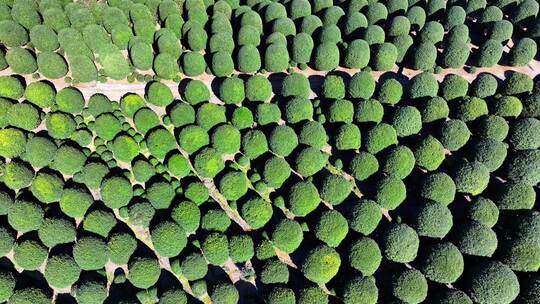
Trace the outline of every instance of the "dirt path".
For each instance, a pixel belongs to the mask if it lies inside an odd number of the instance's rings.
[[[84,96],[88,98],[94,94],[99,93],[106,95],[112,100],[118,100],[127,93],[134,93],[144,96],[146,83],[129,83],[126,81],[116,81],[112,80],[105,83],[96,82],[90,83],[77,84],[76,87],[80,89]],[[465,78],[470,82],[475,79],[477,75],[486,72],[491,73],[501,79],[505,79],[505,73],[509,71],[516,71],[527,74],[532,77],[534,77],[540,74],[540,61],[533,61],[529,65],[522,67],[515,67],[498,65],[490,68],[477,68],[474,73],[470,73],[462,69],[446,69],[435,76],[441,81],[446,74],[458,74]],[[323,77],[327,72],[314,70],[309,68],[303,71],[298,69],[293,70],[312,78],[311,84],[313,90],[317,91],[322,84]],[[403,69],[400,73],[397,64],[392,71],[409,78],[421,72],[415,70],[407,69]],[[277,73],[271,74],[267,73],[262,75],[270,76],[274,87],[279,87],[279,81],[287,74],[283,73]],[[203,81],[209,88],[216,77],[205,74],[191,78]],[[176,98],[180,97],[178,90],[178,83],[171,81],[162,81],[170,87]],[[70,85],[62,79],[51,81],[58,90]],[[339,67],[333,72],[338,72],[352,75],[359,70]],[[377,72],[371,72],[376,80],[389,72]],[[9,68],[0,72],[0,75],[11,75],[12,71]],[[25,75],[26,82],[30,82],[37,81],[29,75]],[[215,103],[218,99],[211,89],[211,101]],[[314,91],[311,97],[315,97]]]

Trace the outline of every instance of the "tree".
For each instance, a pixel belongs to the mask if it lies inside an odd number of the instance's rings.
[[[381,245],[383,253],[387,259],[400,263],[406,263],[415,259],[419,248],[419,239],[417,234],[414,229],[405,224],[391,224],[384,232]]]
[[[361,233],[365,235],[369,235],[375,230],[379,223],[382,217],[382,211],[379,205],[375,201],[367,200],[361,200],[358,204],[353,207],[350,211],[347,216],[349,223],[350,228],[355,231]]]
[[[320,198],[319,193],[316,187],[310,182],[298,182],[289,189],[287,193],[287,200],[289,209],[297,216],[305,216],[310,213],[316,209],[320,202]]]
[[[260,45],[261,39],[259,30],[254,26],[250,25],[245,25],[240,28],[237,39],[237,44],[241,46],[247,45],[258,46]],[[227,35],[230,36],[230,34]]]
[[[491,257],[497,248],[498,244],[497,236],[493,230],[486,226],[475,221],[467,221],[455,227],[457,228],[453,233],[453,243],[459,248],[462,253],[475,256],[480,256]]]
[[[240,103],[244,100],[245,96],[244,87],[244,83],[242,79],[234,77],[230,77],[225,79],[221,84],[219,91],[220,98],[224,103],[229,104],[236,104]]]
[[[249,158],[254,159],[266,152],[268,149],[268,143],[266,137],[262,131],[258,130],[251,130],[242,136],[242,150]]]
[[[237,68],[242,72],[248,73],[252,73],[258,71],[261,67],[261,60],[260,55],[258,49],[254,46],[250,45],[246,45],[241,47],[238,53],[237,58]]]
[[[72,257],[68,255],[61,254],[59,255],[51,256],[48,258],[44,273],[45,278],[50,285],[57,288],[67,288],[74,284],[78,280],[81,270]]]
[[[535,41],[529,38],[525,37],[517,41],[517,42],[511,49],[509,56],[509,64],[513,66],[524,66],[528,64],[536,56],[537,50],[537,45]]]
[[[313,106],[310,100],[306,98],[300,97],[295,97],[288,101],[285,106],[285,119],[288,123],[293,124],[306,120],[311,120],[313,116],[314,111]]]
[[[469,85],[468,81],[463,77],[456,74],[448,74],[441,83],[441,92],[442,97],[446,100],[450,100],[465,96],[468,93]]]
[[[260,272],[261,278],[261,282],[265,284],[269,284],[286,283],[289,281],[289,271],[287,265],[278,260],[272,259],[268,259],[264,264]]]
[[[355,150],[359,148],[361,144],[361,136],[360,129],[356,125],[352,124],[344,124],[339,126],[334,137],[334,142],[336,149],[341,150]]]
[[[410,21],[404,16],[396,16],[394,17],[393,17],[388,26],[388,36],[394,37],[402,35],[408,35],[410,31],[411,25]]]
[[[375,90],[376,85],[375,80],[371,74],[365,71],[361,71],[356,73],[351,77],[348,88],[348,95],[352,98],[368,99],[371,98]]]
[[[300,133],[298,135],[299,143],[318,148],[324,147],[327,143],[328,138],[325,130],[323,126],[319,122],[313,121],[306,121],[301,127]]]
[[[38,68],[38,66],[35,57],[32,52],[25,48],[15,47],[10,49],[6,52],[5,59],[9,66],[15,73],[20,74],[30,74],[35,72]]]
[[[156,209],[164,209],[169,207],[175,195],[174,189],[173,189],[172,185],[165,181],[164,180],[154,179],[151,183],[147,183],[146,196],[148,200],[152,205]]]
[[[340,296],[345,304],[360,303],[373,304],[377,303],[379,292],[376,285],[375,278],[371,277],[361,277],[357,276],[346,282],[344,286],[340,289]]]
[[[523,105],[521,101],[517,97],[513,96],[503,96],[495,99],[493,105],[490,105],[490,112],[494,112],[491,114],[503,117],[518,117],[521,113],[523,109]]]
[[[115,45],[110,44],[106,47],[102,48],[98,58],[98,62],[102,65],[105,75],[115,80],[120,80],[126,78],[130,72],[130,68],[129,64],[120,51]]]
[[[133,191],[131,185],[128,180],[122,177],[111,177],[104,180],[101,184],[101,195],[104,202],[108,207],[113,208],[118,208],[124,206],[128,204],[133,195]]]
[[[369,25],[363,32],[362,39],[366,41],[369,45],[379,44],[384,43],[385,39],[385,33],[381,26],[375,25]]]
[[[444,27],[446,30],[450,30],[455,26],[462,24],[464,24],[466,17],[466,12],[464,8],[458,5],[454,5],[447,9],[445,17]]]
[[[30,29],[30,40],[35,47],[40,51],[55,51],[59,46],[57,36],[53,29],[52,29],[46,25],[36,25]]]
[[[471,297],[472,300],[479,303],[510,303],[518,296],[519,290],[519,283],[517,278],[513,271],[507,266],[497,261],[487,261],[475,265],[471,271],[467,273],[466,279],[468,284],[467,287],[467,291]]]
[[[390,121],[391,124],[394,128],[398,137],[404,137],[412,135],[419,133],[422,127],[422,121],[421,114],[419,110],[412,106],[406,106],[397,109],[392,115]]]
[[[226,235],[215,232],[210,234],[206,237],[202,243],[202,250],[204,255],[210,264],[216,265],[220,265],[224,264],[229,257],[229,243]]]
[[[498,83],[497,78],[491,74],[487,73],[480,73],[475,79],[472,83],[470,88],[471,92],[471,95],[480,98],[485,98],[494,95],[497,90]]]
[[[253,229],[259,229],[265,226],[272,216],[272,205],[267,201],[261,198],[251,198],[244,203],[241,208],[240,214]]]
[[[413,269],[407,269],[399,272],[392,277],[392,294],[397,298],[408,303],[420,303],[424,301],[427,296],[427,291],[428,287],[427,282],[424,276],[420,271]]]
[[[413,169],[415,164],[415,160],[413,152],[407,146],[402,145],[398,146],[392,147],[385,153],[385,158],[382,162],[381,167],[382,171],[389,175],[392,175],[398,178],[402,179],[406,177],[411,173]]]
[[[135,251],[137,246],[137,242],[133,236],[127,233],[116,233],[109,237],[109,240],[107,244],[109,252],[109,257],[112,262],[119,265],[123,265],[128,264],[130,258]]]
[[[194,167],[197,173],[205,177],[215,177],[219,172],[223,170],[225,166],[224,162],[221,157],[221,154],[216,150],[212,148],[205,148],[198,152],[195,157],[194,162]]]
[[[452,215],[449,209],[443,204],[432,202],[424,202],[416,209],[416,213],[411,224],[420,236],[422,236],[441,239],[445,237],[452,227],[453,223]]]
[[[510,21],[506,20],[501,20],[499,21],[494,21],[490,28],[490,29],[488,33],[488,39],[496,41],[500,43],[504,43],[505,42],[511,38],[513,33],[513,25]]]
[[[519,3],[516,8],[511,15],[510,21],[515,24],[522,24],[532,20],[538,14],[539,10],[539,6],[537,2],[528,0]]]
[[[333,210],[325,212],[319,217],[317,222],[314,228],[314,233],[317,238],[325,243],[331,247],[337,247],[345,238],[348,232],[348,226],[347,221],[344,216],[337,211]]]
[[[1,273],[0,274],[0,299],[4,301],[8,301],[11,296],[13,295],[15,288],[16,281],[12,273],[5,271]]]
[[[409,96],[414,99],[417,98],[428,97],[432,97],[437,96],[439,85],[433,73],[428,72],[424,72],[414,76],[410,81]]]
[[[151,238],[155,248],[158,253],[162,256],[169,257],[173,257],[178,255],[187,244],[187,240],[186,233],[183,228],[179,225],[173,222],[169,221],[163,221],[154,227],[151,231]]]
[[[308,79],[305,75],[298,73],[291,73],[285,77],[282,83],[281,95],[285,97],[293,97],[297,96],[299,97],[308,98],[310,94],[311,89],[310,84]]]
[[[212,145],[219,151],[225,154],[233,154],[237,152],[240,148],[241,140],[241,135],[239,131],[235,127],[228,125],[221,125],[216,128],[212,134],[211,139]]]
[[[506,184],[500,189],[496,192],[499,196],[494,199],[494,202],[500,210],[511,210],[528,209],[532,209],[536,198],[536,194],[534,190],[531,186],[522,183],[516,182],[510,182]]]
[[[312,53],[314,48],[314,43],[312,37],[306,33],[301,32],[294,36],[290,52],[291,59],[298,64],[301,69],[306,67],[311,58]]]
[[[384,108],[382,104],[378,101],[374,99],[368,100],[362,100],[358,101],[355,105],[355,109],[354,120],[357,122],[368,122],[381,123],[384,113]]]
[[[533,149],[537,149],[540,145],[540,137],[536,133],[532,131],[539,125],[540,125],[540,121],[534,118],[525,118],[516,120],[511,126],[509,134],[507,139],[510,144],[514,149],[518,150]]]
[[[386,19],[388,15],[388,11],[385,5],[381,3],[375,2],[377,3],[371,3],[366,6],[365,13],[369,25],[375,24],[382,20],[386,20]]]
[[[385,123],[381,123],[369,129],[363,139],[363,143],[366,149],[369,153],[375,154],[379,152],[388,147],[397,143],[397,134],[395,129],[390,125]]]
[[[287,69],[289,65],[289,54],[286,45],[277,43],[273,44],[270,44],[266,49],[264,57],[264,68],[269,72],[279,72],[283,71]]]
[[[158,280],[161,272],[158,261],[156,259],[148,258],[137,258],[130,262],[129,266],[128,279],[135,287],[145,289],[150,287],[154,285]]]
[[[362,69],[367,66],[370,60],[370,48],[368,43],[364,40],[359,39],[355,39],[348,44],[345,53],[343,60],[343,65],[348,68]]]
[[[443,40],[444,32],[444,28],[439,22],[433,21],[428,21],[422,28],[419,35],[420,39],[420,41],[425,42],[430,42],[433,44],[435,44],[442,41]]]
[[[223,32],[219,32],[214,34],[210,37],[209,44],[209,50],[213,53],[222,51],[223,52],[231,53],[234,49],[234,41],[232,36],[231,33]]]
[[[173,96],[171,90],[168,86],[162,83],[158,82],[153,82],[148,85],[147,90],[145,97],[148,102],[154,105],[163,107],[169,105],[173,100]]]
[[[327,42],[323,42],[316,47],[314,53],[314,65],[315,69],[323,71],[329,71],[335,69],[339,64],[340,59],[340,55],[339,50],[336,44]]]
[[[184,74],[191,77],[194,76],[198,76],[204,73],[206,68],[206,63],[202,54],[195,52],[184,52],[181,58],[182,66],[182,70]]]
[[[410,48],[414,43],[413,38],[408,34],[404,34],[394,37],[393,36],[390,40],[393,45],[397,48],[397,56],[396,63],[402,63],[407,56]]]
[[[454,42],[447,45],[443,52],[443,56],[442,61],[443,66],[450,68],[461,68],[466,62],[470,54],[470,50],[469,43],[465,42]]]
[[[526,74],[518,72],[510,72],[503,85],[501,89],[501,93],[507,95],[517,95],[533,91],[533,82],[530,76]]]
[[[276,154],[285,157],[292,153],[298,144],[297,136],[292,128],[286,125],[279,125],[273,128],[269,136],[269,148]]]
[[[112,212],[103,210],[94,210],[86,214],[85,218],[83,222],[83,229],[90,232],[94,233],[103,237],[108,237],[109,233],[114,227],[118,223]]]
[[[483,24],[488,25],[494,22],[494,21],[498,21],[503,19],[503,13],[499,7],[494,5],[489,5],[491,6],[488,6],[483,10],[479,16],[479,23]]]
[[[296,35],[296,28],[294,23],[291,19],[287,18],[279,18],[273,22],[272,25],[272,31],[273,33],[277,32],[281,33],[286,36],[292,36]]]
[[[457,119],[453,119],[442,122],[441,124],[438,138],[443,146],[447,149],[451,151],[456,151],[463,147],[468,141],[471,135],[471,133],[468,128],[465,122]]]
[[[83,270],[96,270],[104,267],[109,258],[109,252],[106,243],[99,238],[91,236],[87,236],[78,239],[76,243],[73,247],[73,256],[78,266]]]
[[[371,65],[375,71],[387,71],[392,69],[397,59],[397,48],[393,44],[385,42],[375,47],[372,57],[371,55]]]
[[[331,280],[337,273],[341,264],[341,260],[339,254],[333,249],[324,245],[320,245],[309,251],[302,264],[302,271],[307,279],[319,284],[324,284]]]
[[[303,0],[296,0],[291,2],[288,8],[289,8],[289,14],[293,20],[303,17],[311,15],[311,5],[309,1]]]
[[[510,180],[523,182],[530,185],[536,185],[540,180],[540,176],[536,170],[540,164],[540,154],[537,153],[536,150],[522,150],[515,153],[510,154],[508,161],[507,173]]]
[[[493,201],[487,198],[477,196],[473,202],[465,211],[465,217],[470,220],[478,222],[487,227],[491,228],[497,223],[499,215],[499,210]]]
[[[373,239],[366,237],[361,237],[353,242],[350,246],[348,253],[348,261],[351,266],[361,272],[365,276],[369,276],[375,273],[379,267],[382,260],[381,252],[377,243]]]
[[[477,63],[479,67],[491,67],[497,64],[500,60],[502,56],[503,52],[503,47],[500,42],[492,39],[488,39],[482,44],[478,50],[478,63]]]
[[[81,82],[91,82],[97,80],[98,72],[94,62],[89,58],[83,55],[73,55],[68,57],[71,73],[74,80]]]
[[[288,219],[284,219],[279,222],[271,232],[271,239],[275,246],[284,251],[288,253],[294,252],[300,245],[303,239],[303,233],[302,228],[299,223],[293,220]]]
[[[297,294],[297,303],[301,304],[305,304],[312,303],[321,304],[328,303],[328,295],[317,286],[310,286],[300,290]]]
[[[237,289],[232,284],[228,283],[221,283],[213,287],[210,295],[213,302],[220,303],[237,303],[239,299],[239,294]]]
[[[343,18],[345,16],[345,12],[344,11],[341,7],[337,6],[333,6],[328,8],[324,11],[324,12],[322,19],[324,25],[335,25],[339,23]]]
[[[377,98],[381,103],[393,105],[398,103],[400,101],[403,94],[403,88],[400,82],[395,79],[390,78],[383,80],[380,84],[378,89]]]
[[[499,141],[491,138],[484,138],[473,141],[471,145],[471,150],[469,158],[472,161],[477,161],[483,163],[491,173],[501,167],[507,155],[507,149],[506,145]]]
[[[5,45],[10,48],[15,47],[20,47],[26,44],[29,40],[29,36],[25,28],[20,24],[15,21],[11,20],[2,20],[0,23],[0,41]]]
[[[153,50],[149,43],[139,42],[132,45],[129,49],[130,58],[133,65],[138,69],[143,70],[147,70],[152,67],[153,59]]]
[[[410,22],[411,24],[411,29],[415,30],[419,30],[423,28],[425,24],[426,18],[426,13],[424,9],[420,6],[415,5],[415,6],[410,7],[407,11],[405,15]]]
[[[177,59],[169,53],[161,53],[154,57],[153,65],[153,69],[156,75],[161,78],[166,79],[173,79],[177,76],[179,72],[179,68],[177,63]]]
[[[388,176],[382,178],[378,180],[375,186],[375,199],[381,207],[389,210],[394,210],[405,200],[406,196],[406,188],[404,183],[399,179],[393,176]]]
[[[41,122],[40,113],[33,105],[26,103],[17,103],[12,105],[11,105],[6,114],[7,123],[14,127],[16,127],[25,130],[30,131],[38,127]]]
[[[16,290],[10,298],[9,301],[16,304],[19,303],[23,303],[26,301],[31,301],[32,303],[41,304],[49,303],[52,300],[40,289],[28,287],[29,288],[24,288]]]

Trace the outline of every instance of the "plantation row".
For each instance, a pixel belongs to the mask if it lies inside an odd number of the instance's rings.
[[[149,82],[145,96],[128,93],[117,102],[97,93],[86,100],[74,86],[57,90],[45,81],[25,83],[12,76],[0,76],[0,155],[2,159],[0,254],[7,258],[0,272],[0,301],[11,303],[50,303],[53,287],[62,299],[74,298],[79,303],[165,303],[183,303],[197,299],[219,303],[237,303],[240,299],[270,303],[327,303],[333,297],[345,303],[473,303],[534,303],[540,299],[538,270],[540,266],[540,214],[536,210],[536,186],[540,179],[540,85],[525,74],[511,73],[504,81],[483,73],[470,84],[458,75],[448,75],[440,84],[431,73],[422,73],[407,81],[392,77],[376,82],[368,72],[359,72],[348,79],[338,75],[327,75],[316,99],[310,99],[310,83],[302,74],[290,74],[274,87],[262,76],[225,78],[216,89],[219,101],[209,102],[211,92],[202,81],[185,79],[178,94],[159,82]],[[44,277],[29,274],[37,269]]]
[[[65,78],[73,83],[127,79],[131,81],[148,81],[153,78],[178,80],[182,74],[191,77],[206,73],[221,77],[229,76],[233,73],[280,72],[296,67],[304,69],[309,66],[317,70],[330,71],[339,67],[385,71],[392,70],[396,64],[418,70],[439,71],[444,68],[489,67],[497,65],[524,66],[533,60],[537,52],[537,38],[540,32],[536,17],[540,8],[536,0],[487,2],[483,0],[467,1],[413,1],[391,0],[380,2],[371,2],[364,0],[350,0],[334,3],[330,0],[296,0],[285,2],[220,0],[216,2],[199,0],[178,1],[166,0],[94,2],[86,7],[84,3],[56,0],[41,1],[15,0],[0,3],[0,43],[8,49],[0,58],[0,69],[10,68],[15,73],[25,75],[33,74],[51,79]],[[506,45],[510,46],[510,51],[503,51]]]

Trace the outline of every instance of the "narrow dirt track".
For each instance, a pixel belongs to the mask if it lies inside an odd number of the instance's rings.
[[[83,94],[87,98],[97,93],[103,94],[107,96],[112,100],[118,100],[127,93],[135,93],[142,96],[145,92],[146,83],[135,82],[130,84],[126,81],[116,81],[112,80],[105,83],[98,82],[78,84],[76,86]],[[470,82],[474,80],[478,74],[487,72],[493,74],[501,79],[505,79],[505,73],[512,71],[516,71],[527,74],[532,77],[534,77],[540,74],[540,61],[533,61],[529,65],[522,67],[514,67],[498,65],[490,68],[477,68],[474,73],[470,73],[462,69],[446,69],[435,76],[441,81],[446,74],[459,74]],[[301,70],[294,68],[295,72],[301,73],[309,77],[312,89],[312,97],[316,96],[315,92],[321,87],[324,75],[328,74],[328,72],[318,71],[311,69]],[[410,78],[422,71],[407,69],[399,71],[397,64],[392,71],[386,72],[371,72],[376,80],[382,77],[393,74],[399,75],[403,77]],[[279,89],[281,80],[288,74],[281,72],[271,74],[267,73],[262,75],[268,76],[272,83],[274,90]],[[203,81],[208,87],[212,87],[213,82],[218,78],[211,75],[204,74],[204,75],[190,78]],[[180,95],[178,91],[178,83],[173,81],[162,81],[170,87],[174,95],[178,98]],[[329,73],[334,73],[352,75],[359,70],[353,69],[347,69],[341,67]],[[70,85],[62,79],[51,81],[58,90]],[[214,92],[211,89],[211,102],[219,102]],[[9,69],[0,72],[0,75],[11,75],[12,71]],[[30,74],[25,77],[27,83],[35,81]]]

